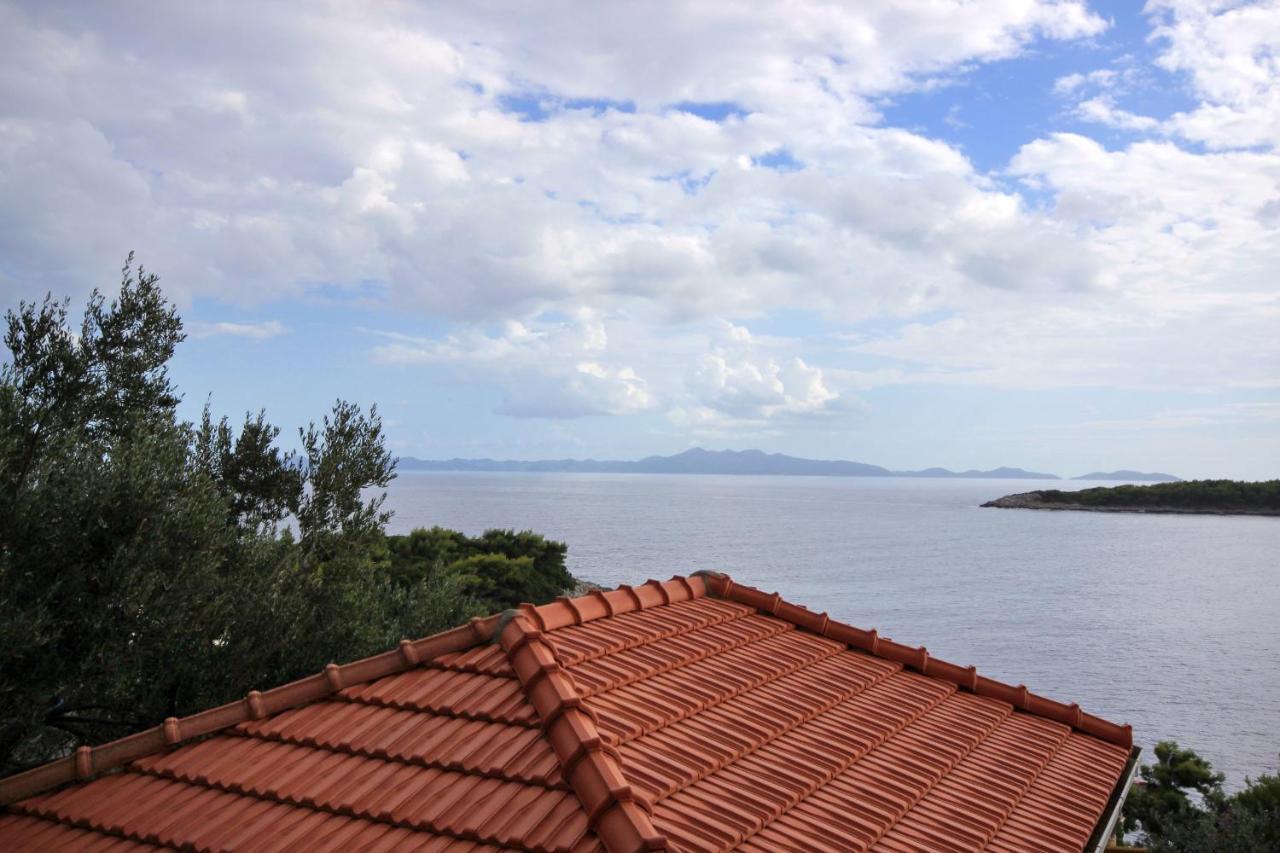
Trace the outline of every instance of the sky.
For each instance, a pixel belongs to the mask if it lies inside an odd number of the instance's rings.
[[[971,2],[571,3],[0,2],[0,301],[8,308],[51,292],[80,303],[93,286],[109,292],[130,249],[160,278],[189,332],[171,367],[187,416],[260,410],[287,431],[320,417],[337,397],[379,407],[393,452],[426,458],[636,458],[703,446],[858,460],[896,468],[1017,466],[1067,475],[1122,468],[1253,479],[1280,477],[1280,2],[1005,0]]]

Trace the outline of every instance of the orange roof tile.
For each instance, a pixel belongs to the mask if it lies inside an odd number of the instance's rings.
[[[1135,754],[1129,729],[944,661],[710,573],[521,608],[293,683],[99,747],[0,781],[0,847],[131,852],[156,846],[201,850],[344,849],[458,851],[510,849],[549,851],[626,850],[1077,850],[1094,841],[1126,788]]]

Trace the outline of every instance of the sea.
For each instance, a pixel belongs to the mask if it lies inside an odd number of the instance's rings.
[[[403,472],[389,487],[387,507],[395,512],[390,533],[434,524],[474,534],[490,528],[530,529],[568,544],[568,567],[576,577],[609,586],[711,569],[849,623],[912,645],[926,645],[930,654],[1063,701],[1116,722],[1129,722],[1148,757],[1155,742],[1168,739],[1194,749],[1226,775],[1229,790],[1280,765],[1280,517],[1136,514],[980,508],[984,500],[1039,488],[1081,489],[1098,483],[1068,481],[624,474]]]

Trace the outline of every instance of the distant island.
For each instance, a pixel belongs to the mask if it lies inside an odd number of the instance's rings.
[[[1145,482],[1179,482],[1180,478],[1169,474],[1157,472],[1142,472],[1123,469],[1109,472],[1091,472],[1071,479],[1079,481],[1122,481]]]
[[[881,466],[852,461],[804,459],[777,453],[770,454],[759,450],[717,451],[695,448],[672,456],[652,456],[636,461],[573,459],[522,461],[515,460],[471,459],[426,460],[402,456],[398,464],[399,469],[409,471],[591,473],[778,475],[879,477],[1018,479],[1058,480],[1062,478],[1054,474],[1004,467],[987,470],[954,471],[937,467],[914,471],[892,470]],[[1146,477],[1169,475],[1140,475]]]
[[[1216,514],[1280,515],[1280,480],[1245,482],[1229,480],[1197,480],[1138,486],[1095,487],[1078,491],[1042,490],[1010,495],[982,504],[983,507],[1116,512]]]

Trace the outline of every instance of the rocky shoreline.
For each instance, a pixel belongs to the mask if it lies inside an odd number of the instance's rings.
[[[982,504],[981,507],[1073,511],[1174,514],[1252,515],[1271,516],[1280,516],[1280,510],[1265,509],[1227,509],[1212,507],[1142,506],[1123,506],[1119,505],[1107,506],[1086,505],[1057,501],[1045,500],[1041,491],[1028,492],[1008,495]]]

